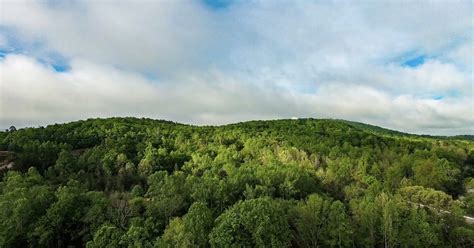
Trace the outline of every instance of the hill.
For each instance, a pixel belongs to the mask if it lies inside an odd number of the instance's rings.
[[[0,247],[36,246],[43,247],[130,247],[218,247],[245,246],[300,247],[421,246],[467,247],[474,245],[474,227],[465,222],[463,215],[474,215],[474,142],[468,137],[436,137],[412,135],[365,124],[341,120],[315,119],[252,121],[221,126],[194,126],[159,120],[130,118],[109,118],[80,121],[37,128],[26,128],[8,132],[0,132],[1,163],[11,165],[0,169]]]

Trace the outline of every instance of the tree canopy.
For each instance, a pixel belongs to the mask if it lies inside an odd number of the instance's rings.
[[[474,215],[474,142],[464,137],[439,137],[411,135],[359,123],[335,120],[300,119],[296,120],[254,121],[221,126],[194,126],[158,120],[130,118],[109,118],[80,121],[43,127],[11,129],[0,133],[0,247],[332,247],[474,247],[474,226],[467,223],[463,216]]]

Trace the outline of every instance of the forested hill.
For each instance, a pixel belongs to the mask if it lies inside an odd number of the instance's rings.
[[[368,124],[357,122],[342,120],[340,121],[345,122],[349,124],[354,127],[357,127],[361,129],[366,131],[370,131],[383,135],[405,136],[416,137],[422,137],[434,139],[448,139],[455,140],[453,139],[463,140],[474,141],[474,135],[461,135],[449,136],[429,135],[425,135],[427,134],[421,135],[411,134],[385,128]]]
[[[474,247],[474,226],[467,222],[467,216],[474,216],[474,142],[465,137],[434,137],[411,135],[364,124],[339,120],[300,119],[296,120],[254,121],[228,125],[199,127],[158,120],[129,118],[89,119],[88,120],[37,128],[27,128],[0,133],[0,247],[289,247]]]

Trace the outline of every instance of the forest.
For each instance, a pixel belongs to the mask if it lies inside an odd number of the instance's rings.
[[[220,126],[195,126],[160,120],[132,118],[92,119],[32,128],[10,129],[0,132],[0,247],[134,247],[138,248],[159,247],[474,247],[474,211],[474,142],[471,136],[442,137],[413,135],[355,122],[327,119],[312,119],[252,121]]]

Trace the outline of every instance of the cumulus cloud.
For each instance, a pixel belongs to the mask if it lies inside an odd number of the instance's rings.
[[[169,119],[200,124],[221,124],[250,119],[263,119],[288,118],[294,115],[304,117],[309,116],[329,118],[343,118],[369,122],[377,122],[387,126],[399,129],[406,128],[406,122],[414,121],[418,125],[408,131],[419,132],[418,128],[431,131],[442,129],[461,131],[472,131],[466,124],[474,121],[472,116],[462,115],[471,110],[468,102],[421,100],[408,96],[393,97],[372,87],[333,83],[323,87],[315,94],[309,94],[273,89],[259,88],[250,83],[215,72],[185,79],[186,83],[156,83],[134,72],[129,72],[82,61],[74,61],[68,73],[56,73],[54,69],[24,55],[10,55],[0,62],[0,70],[2,77],[0,106],[2,114],[2,125],[6,126],[11,123],[36,125],[57,121],[70,121],[78,118],[120,116],[144,116]],[[447,119],[441,123],[438,119]]]
[[[449,4],[431,1],[405,2],[391,1],[362,3],[305,1],[237,1],[223,9],[214,9],[199,1],[121,1],[113,4],[107,1],[40,1],[2,1],[0,20],[0,51],[11,51],[0,57],[0,127],[12,125],[27,126],[61,122],[91,117],[126,116],[144,116],[197,124],[220,124],[253,119],[288,118],[294,116],[350,119],[415,133],[454,134],[474,132],[472,57],[472,1],[456,1]],[[402,64],[415,56],[425,56],[427,61],[417,67],[408,67]],[[58,59],[50,54],[58,54],[70,69],[63,72],[55,70],[53,61]]]
[[[2,13],[1,20],[3,25],[17,28],[18,34],[21,38],[43,42],[47,47],[55,50],[69,57],[77,57],[108,64],[117,65],[131,69],[164,73],[172,67],[176,67],[200,59],[196,51],[205,50],[211,37],[212,30],[207,28],[212,24],[204,8],[193,1],[160,1],[159,3],[150,1],[119,1],[115,3],[107,1],[89,1],[85,2],[75,1],[56,2],[50,3],[43,1],[20,1],[3,3],[7,10]]]

